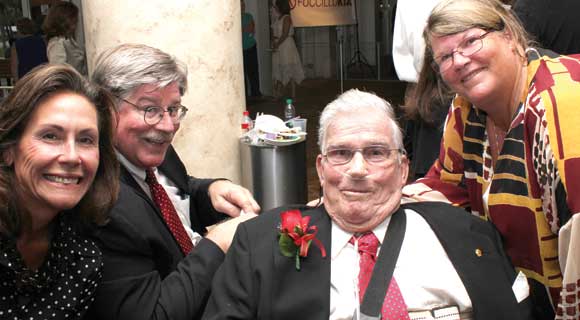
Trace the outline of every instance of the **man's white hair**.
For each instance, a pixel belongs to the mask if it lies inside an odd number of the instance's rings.
[[[396,120],[392,106],[385,100],[372,93],[361,91],[357,89],[351,89],[338,96],[335,100],[331,102],[326,106],[321,114],[319,122],[318,141],[321,153],[325,155],[326,147],[326,137],[327,129],[339,113],[348,112],[350,113],[355,112],[373,111],[380,115],[381,114],[385,115],[387,119],[385,125],[390,126],[393,137],[394,147],[403,150],[403,137],[402,132]]]

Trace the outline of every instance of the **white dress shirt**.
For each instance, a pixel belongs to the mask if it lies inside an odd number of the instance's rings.
[[[192,230],[190,218],[190,197],[186,194],[181,194],[179,189],[170,179],[155,168],[152,168],[158,181],[165,190],[175,208],[180,220],[182,223],[188,235],[191,239],[194,246],[201,240],[202,236],[198,233]],[[118,161],[126,168],[148,196],[152,199],[150,189],[145,180],[146,176],[145,170],[136,166],[130,162],[121,154],[117,152]]]
[[[460,319],[470,319],[472,305],[467,292],[460,278],[436,236],[426,221],[418,214],[412,210],[406,209],[407,222],[405,235],[394,272],[395,277],[409,311],[417,312],[452,306],[457,306],[462,314]],[[331,261],[330,320],[353,319],[353,315],[359,310],[358,290],[359,256],[354,244],[348,243],[353,234],[340,229],[333,221],[332,226]],[[382,243],[391,217],[389,217],[372,231]]]

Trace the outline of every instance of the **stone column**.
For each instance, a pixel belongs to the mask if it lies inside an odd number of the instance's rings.
[[[242,114],[245,104],[243,81],[240,5],[239,1],[225,0],[196,0],[192,1],[174,0],[92,0],[83,2],[83,13],[86,49],[90,73],[98,54],[107,48],[123,43],[141,43],[156,47],[173,55],[187,64],[189,72],[189,89],[181,102],[190,109],[174,141],[175,146],[191,175],[198,177],[224,177],[240,183],[240,161],[238,139]]]

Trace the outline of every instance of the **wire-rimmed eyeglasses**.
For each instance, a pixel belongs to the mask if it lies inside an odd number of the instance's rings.
[[[471,36],[463,40],[455,49],[450,52],[446,54],[439,55],[438,57],[434,57],[434,61],[432,63],[432,67],[437,71],[442,73],[448,70],[454,63],[454,57],[456,53],[460,54],[464,57],[469,57],[481,50],[483,46],[483,39],[489,34],[497,30],[490,30],[478,36]]]
[[[366,146],[368,147],[351,149],[347,148],[328,149],[326,154],[321,155],[326,158],[329,163],[333,165],[341,165],[349,163],[356,152],[360,152],[366,162],[373,164],[382,164],[391,158],[393,154],[400,154],[405,155],[405,151],[403,149],[393,148],[388,148],[384,146]]]
[[[150,125],[155,125],[159,123],[163,118],[166,112],[171,119],[174,124],[179,124],[186,114],[188,110],[188,108],[180,104],[171,106],[168,106],[166,110],[159,106],[139,106],[125,99],[121,98],[121,100],[134,107],[138,110],[144,112],[144,122]]]

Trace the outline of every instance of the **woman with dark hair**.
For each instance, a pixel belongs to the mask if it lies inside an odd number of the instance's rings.
[[[578,130],[580,123],[578,104],[580,100],[580,60],[578,56],[562,56],[550,51],[532,47],[527,34],[515,16],[501,2],[494,0],[446,0],[439,3],[432,11],[424,31],[426,49],[417,91],[422,100],[428,102],[433,92],[444,86],[456,93],[447,116],[439,157],[424,178],[404,188],[404,195],[419,200],[438,200],[469,208],[473,214],[493,222],[501,234],[505,248],[515,267],[527,275],[537,319],[554,319],[554,311],[565,319],[580,319],[580,299],[577,292],[580,279],[580,214],[580,148]],[[430,103],[419,103],[421,114],[430,114]]]
[[[118,189],[118,166],[112,142],[113,114],[113,101],[107,92],[92,85],[69,65],[48,65],[36,68],[19,81],[10,95],[0,106],[0,319],[81,319],[92,301],[94,293],[101,278],[102,256],[97,246],[84,235],[93,225],[105,223],[108,212],[116,200]]]
[[[45,19],[42,28],[46,36],[47,44],[47,54],[49,63],[67,63],[71,65],[83,75],[87,75],[87,70],[85,52],[83,48],[78,44],[74,38],[78,22],[79,10],[77,6],[70,2],[61,1],[51,6]]]

